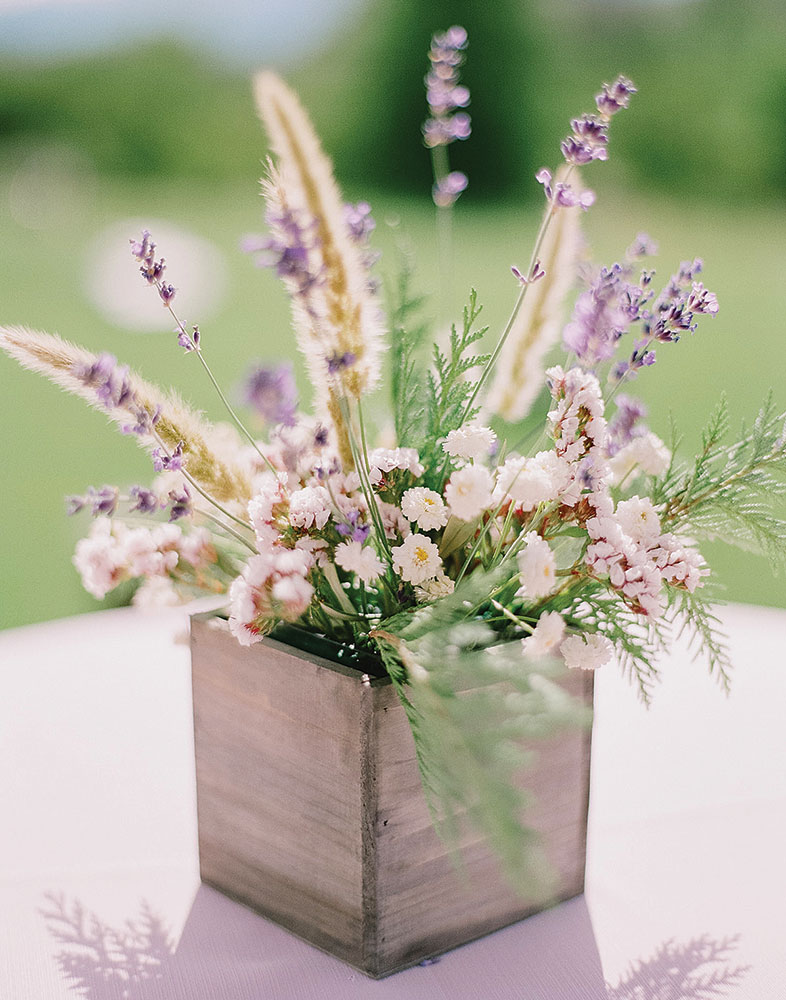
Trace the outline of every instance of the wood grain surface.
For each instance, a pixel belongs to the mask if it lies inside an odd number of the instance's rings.
[[[434,830],[421,786],[411,731],[391,684],[267,638],[253,647],[239,647],[222,619],[200,614],[192,619],[191,641],[200,862],[203,880],[376,979],[507,925],[553,902],[579,894],[583,888],[589,777],[590,733],[576,729],[539,745],[536,765],[526,771],[526,784],[538,798],[525,820],[542,834],[547,855],[556,875],[556,889],[548,899],[518,897],[507,885],[482,837],[468,828],[461,838],[461,869]],[[578,672],[566,678],[571,690],[592,704],[592,675]]]

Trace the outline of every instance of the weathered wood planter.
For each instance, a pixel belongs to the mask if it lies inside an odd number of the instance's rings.
[[[221,619],[198,615],[192,619],[192,659],[201,879],[373,977],[382,977],[516,921],[544,907],[544,900],[519,898],[506,886],[495,861],[478,835],[467,834],[462,843],[463,870],[458,872],[448,850],[434,831],[422,791],[410,728],[390,682],[268,639],[250,648],[239,647]],[[526,781],[538,798],[527,820],[543,834],[548,856],[558,876],[556,899],[567,899],[583,891],[589,771],[589,732],[576,730],[544,743]],[[578,672],[569,678],[575,692],[591,702],[592,676]]]

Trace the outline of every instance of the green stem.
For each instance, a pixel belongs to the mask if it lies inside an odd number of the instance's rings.
[[[239,431],[243,434],[269,469],[277,476],[279,472],[262,452],[254,438],[237,415],[220,387],[203,355],[201,345],[195,345],[194,349],[204,369],[223,404]],[[179,331],[188,339],[192,340],[183,323],[173,309],[170,303],[166,303],[166,307],[174,320]],[[161,282],[156,282],[157,289],[161,292]]]
[[[520,290],[514,307],[501,336],[497,343],[472,392],[465,408],[462,423],[471,410],[482,387],[485,383],[498,358],[511,331],[525,299],[526,294],[529,284],[523,284]],[[545,214],[540,226],[531,255],[526,277],[531,275],[541,247],[550,224],[558,208],[557,204],[551,203],[551,207]],[[572,167],[567,170],[564,178],[568,177]]]

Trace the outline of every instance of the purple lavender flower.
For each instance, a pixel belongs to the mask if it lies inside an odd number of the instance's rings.
[[[318,245],[315,222],[311,220],[304,225],[291,209],[285,207],[275,213],[269,209],[265,217],[273,235],[268,237],[254,236],[245,238],[240,245],[247,252],[252,253],[258,266],[274,269],[278,277],[284,280],[294,295],[300,297],[308,309],[308,296],[312,288],[321,281],[321,266],[319,271],[312,270],[314,255],[311,251]]]
[[[100,488],[89,487],[85,496],[71,496],[66,498],[67,514],[72,515],[79,512],[86,507],[90,507],[92,516],[112,516],[116,511],[119,498],[119,491],[117,487],[106,485]]]
[[[72,516],[82,511],[87,503],[87,497],[76,495],[70,495],[65,498],[67,516]]]
[[[642,436],[647,433],[647,428],[643,421],[648,412],[646,407],[642,401],[628,395],[620,393],[616,398],[616,411],[613,417],[608,423],[606,445],[607,455],[612,456],[636,437]]]
[[[129,505],[129,512],[138,512],[143,514],[154,513],[159,507],[159,500],[156,494],[152,491],[140,485],[130,486],[129,493],[129,499],[134,502]]]
[[[366,271],[370,272],[381,256],[379,252],[372,249],[370,245],[370,234],[376,229],[376,223],[371,213],[371,207],[365,200],[353,205],[349,203],[344,205],[344,215],[348,230],[351,238],[358,248]],[[374,294],[379,290],[379,281],[369,274],[367,284],[370,291]]]
[[[466,188],[468,184],[467,176],[463,172],[457,171],[452,171],[433,185],[432,194],[434,202],[438,207],[449,207],[456,203],[459,196]]]
[[[347,368],[351,367],[356,362],[356,355],[351,352],[345,352],[341,354],[336,353],[326,358],[328,370],[329,374],[336,374]]]
[[[157,408],[152,414],[140,402],[130,382],[127,367],[118,365],[117,359],[110,354],[102,353],[92,363],[76,364],[71,368],[71,374],[86,387],[94,391],[97,400],[108,410],[122,410],[133,418],[134,423],[121,426],[122,433],[132,433],[142,436],[150,435],[161,414]]]
[[[344,209],[345,220],[353,240],[360,244],[365,244],[376,227],[376,223],[371,213],[371,207],[368,202],[362,201],[354,205],[350,203],[345,204]]]
[[[536,180],[543,185],[547,199],[555,205],[563,207],[572,207],[579,206],[585,211],[594,203],[595,197],[594,192],[587,190],[577,193],[569,184],[559,181],[553,183],[553,177],[551,171],[545,167],[539,170],[535,176]]]
[[[192,334],[189,334],[185,325],[179,322],[174,332],[178,333],[178,343],[187,353],[200,350],[200,343],[201,335],[198,326],[194,325],[192,329]]]
[[[606,145],[608,141],[607,130],[607,123],[591,115],[585,115],[580,118],[571,120],[572,133],[561,144],[562,153],[567,163],[575,165],[582,165],[595,160],[606,160],[608,156]]]
[[[168,495],[167,505],[170,511],[169,521],[172,522],[184,517],[190,517],[193,513],[193,509],[191,495],[186,484],[183,484],[182,488],[170,491]]]
[[[641,232],[636,235],[634,240],[626,251],[626,259],[632,262],[640,260],[645,257],[654,256],[658,251],[658,246],[656,242],[651,239],[647,233]]]
[[[294,425],[298,399],[292,363],[287,362],[276,366],[255,365],[247,374],[242,387],[244,401],[268,422],[274,424]]]
[[[703,268],[703,262],[699,257],[690,262],[682,262],[679,271],[673,275],[655,303],[652,315],[644,325],[644,332],[649,338],[664,342],[677,342],[684,331],[693,333],[697,327],[695,315],[716,315],[719,308],[716,296],[705,288],[703,284],[694,280]]]
[[[183,452],[184,442],[180,441],[170,456],[163,448],[154,448],[151,453],[153,462],[154,469],[158,472],[169,471],[178,471],[182,469],[183,465]]]
[[[618,341],[628,328],[631,321],[629,314],[621,302],[626,285],[622,267],[616,263],[610,269],[602,268],[596,280],[577,300],[572,318],[563,333],[563,344],[566,350],[572,351],[584,366],[593,367],[600,362],[610,359],[616,351]]]
[[[459,69],[463,62],[467,41],[467,34],[464,28],[454,26],[444,33],[433,35],[429,53],[430,69],[425,78],[429,116],[423,126],[424,143],[430,148],[447,145],[458,139],[466,139],[471,133],[470,116],[460,110],[466,107],[470,100],[469,90],[464,86],[459,85]]]
[[[348,514],[345,522],[340,522],[336,524],[336,530],[343,538],[348,538],[352,541],[364,542],[370,533],[370,525],[359,523],[359,511],[353,510]]]
[[[635,87],[630,80],[620,75],[614,83],[610,85],[605,83],[602,86],[602,91],[595,99],[598,110],[602,116],[608,119],[622,109],[628,107],[631,95],[637,92]]]

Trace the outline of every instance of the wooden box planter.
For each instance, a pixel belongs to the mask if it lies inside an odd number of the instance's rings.
[[[192,618],[192,657],[200,863],[203,880],[370,976],[379,978],[511,923],[543,908],[543,900],[519,898],[507,886],[481,837],[469,832],[462,841],[463,872],[458,872],[450,854],[433,829],[420,782],[411,730],[390,682],[267,638],[253,647],[239,647],[222,619],[202,615]],[[589,773],[590,732],[576,730],[544,743],[526,781],[538,798],[527,820],[540,831],[558,879],[556,899],[567,899],[583,891]],[[591,702],[592,676],[579,671],[568,678],[574,692]]]

